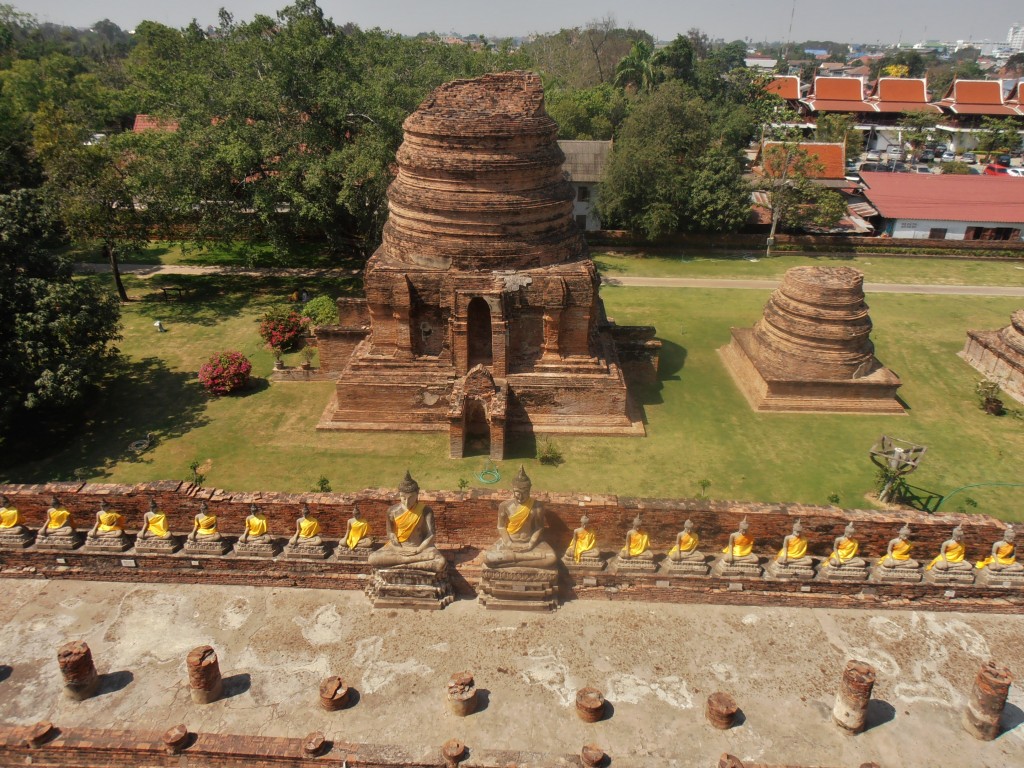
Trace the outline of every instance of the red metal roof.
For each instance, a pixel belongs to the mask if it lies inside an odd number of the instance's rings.
[[[863,83],[859,78],[841,77],[815,77],[813,99],[848,101],[863,101]]]
[[[807,175],[815,179],[843,179],[845,175],[845,148],[843,143],[799,142],[798,147],[807,152],[807,156],[816,160],[823,166],[819,172],[813,172]],[[773,163],[773,149],[782,146],[780,142],[766,141],[764,145],[762,154],[763,170],[764,175],[773,175],[777,163]]]
[[[795,76],[780,76],[765,85],[765,91],[779,95],[782,98],[788,100],[796,100],[800,98],[800,84],[799,77]]]
[[[989,115],[1020,115],[1021,113],[1015,104],[1004,101],[1002,82],[998,80],[955,80],[949,87],[944,98],[937,103],[956,114]]]
[[[928,103],[925,79],[919,78],[902,78],[884,77],[877,80],[872,100],[879,112],[886,113],[915,112],[928,112],[941,113],[941,108]]]
[[[955,175],[864,172],[861,176],[866,187],[862,193],[884,218],[1019,224],[1024,223],[1024,179],[978,175]]]

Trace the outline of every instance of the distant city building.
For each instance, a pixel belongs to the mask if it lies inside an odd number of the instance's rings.
[[[1007,47],[1016,52],[1024,51],[1024,25],[1017,23],[1010,26],[1007,38]]]

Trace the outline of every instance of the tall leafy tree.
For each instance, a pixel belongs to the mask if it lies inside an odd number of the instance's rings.
[[[93,281],[73,280],[70,262],[43,247],[50,233],[50,223],[39,196],[33,191],[21,190],[0,196],[0,443],[21,423],[68,412],[82,404],[103,378],[118,351],[110,344],[119,338],[119,307],[117,301]]]
[[[653,55],[653,46],[644,40],[637,40],[633,44],[629,52],[618,64],[615,71],[614,84],[619,87],[631,89],[638,92],[649,92],[657,82],[658,72],[654,64]]]
[[[1001,151],[1010,152],[1021,146],[1021,131],[1018,123],[1013,117],[1006,117],[1000,118],[985,116],[981,119],[980,130],[978,137],[978,149],[986,154],[986,160],[993,154]]]

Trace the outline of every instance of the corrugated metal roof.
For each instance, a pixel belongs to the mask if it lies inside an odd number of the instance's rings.
[[[588,183],[601,181],[605,165],[612,147],[612,141],[580,140],[561,140],[557,143],[565,155],[563,170],[572,181]]]

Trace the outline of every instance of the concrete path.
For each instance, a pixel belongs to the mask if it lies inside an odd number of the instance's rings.
[[[1012,615],[693,605],[595,600],[574,600],[553,613],[490,612],[464,599],[439,612],[373,610],[361,592],[211,585],[146,584],[0,579],[4,602],[0,644],[6,669],[0,679],[0,722],[26,726],[45,719],[57,725],[162,730],[178,721],[206,732],[298,737],[322,729],[329,738],[426,748],[456,737],[474,747],[576,754],[584,743],[597,743],[613,756],[614,765],[635,768],[706,768],[727,750],[747,762],[845,768],[873,761],[890,768],[1024,765],[1024,688],[1013,685],[1004,721],[1006,732],[993,742],[977,742],[964,732],[959,721],[978,668],[990,658],[1008,666],[1018,678],[1024,670],[1024,616]],[[848,659],[866,660],[879,671],[866,733],[851,739],[829,721],[841,670]],[[72,638],[87,641],[104,681],[100,696],[80,703],[62,698],[55,650]],[[207,643],[216,648],[228,697],[200,709],[188,699],[184,658],[191,648]],[[446,713],[443,696],[449,675],[469,670],[487,693],[485,709],[463,720]],[[706,724],[702,707],[715,690],[733,694],[743,711],[743,723],[730,731],[716,731]],[[339,675],[358,691],[358,703],[343,712],[327,713],[316,707],[318,684],[327,675]],[[603,690],[614,711],[608,720],[583,724],[573,712],[575,691],[587,684]]]
[[[745,289],[761,290],[771,290],[778,286],[779,280],[754,279],[667,278],[649,277],[603,276],[602,284],[612,286],[627,286],[673,288]],[[1024,287],[916,284],[864,283],[865,293],[896,293],[944,295],[997,296],[1024,297]]]
[[[147,278],[159,275],[190,275],[213,274],[263,276],[282,275],[305,278],[319,278],[330,276],[357,275],[361,270],[351,269],[257,268],[180,265],[121,265],[121,273]],[[673,288],[744,289],[769,291],[778,286],[779,280],[757,279],[736,279],[602,276],[602,285]],[[909,294],[1024,297],[1024,287],[872,283],[864,283],[866,293],[905,293]],[[106,273],[111,270],[108,264],[80,263],[75,265],[76,271],[84,273]]]

